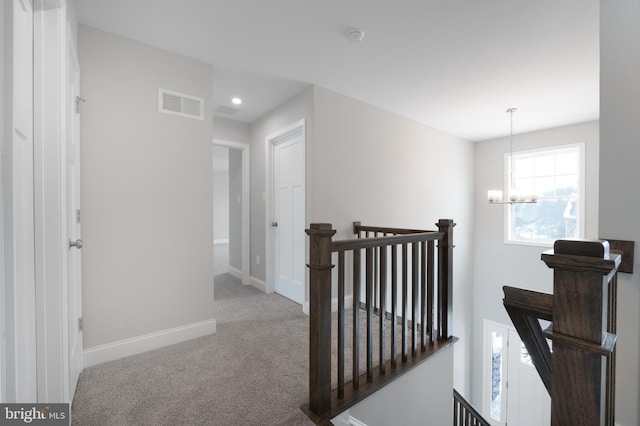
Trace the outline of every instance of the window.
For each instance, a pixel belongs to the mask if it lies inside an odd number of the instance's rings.
[[[516,203],[508,205],[506,241],[513,243],[549,245],[560,238],[582,238],[584,234],[584,143],[549,148],[541,150],[513,153],[513,158],[506,157],[506,181],[512,180],[513,187],[526,194],[536,194],[538,203]]]
[[[503,359],[502,355],[503,351],[503,337],[501,333],[492,331],[491,336],[491,383],[490,406],[490,418],[500,421],[502,416],[502,398],[503,380],[504,376],[503,371]]]
[[[508,327],[485,319],[483,327],[484,338],[483,353],[483,372],[482,413],[492,426],[504,426],[506,423],[506,404],[507,380],[506,362],[508,355],[507,347],[508,331]]]

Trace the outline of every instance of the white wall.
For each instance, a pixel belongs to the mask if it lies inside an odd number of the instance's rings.
[[[489,189],[502,188],[504,184],[504,155],[509,152],[509,137],[475,143],[475,244],[473,298],[473,353],[478,355],[472,358],[472,381],[473,385],[472,400],[475,407],[481,407],[482,355],[483,320],[487,319],[507,325],[512,325],[502,302],[504,296],[502,286],[507,285],[550,293],[554,290],[552,272],[540,259],[540,254],[551,247],[504,244],[504,223],[507,207],[488,204],[486,194]],[[580,142],[585,142],[586,170],[586,238],[597,238],[598,210],[598,152],[599,146],[598,121],[514,135],[514,151],[526,150]]]
[[[229,266],[237,270],[242,270],[242,190],[243,184],[242,155],[242,150],[236,149],[229,149],[229,196],[228,201],[229,213]]]
[[[247,144],[251,142],[250,128],[250,124],[235,121],[218,117],[213,117],[213,134],[215,139],[219,139],[229,141]]]
[[[332,424],[349,426],[348,417],[352,417],[368,426],[408,426],[421,425],[434,426],[449,425],[453,423],[453,355],[451,347],[443,350],[407,374],[400,377],[372,395],[332,420]]]
[[[212,149],[213,163],[213,207],[214,243],[220,243],[229,240],[229,149],[225,147],[214,145]]]
[[[453,274],[454,334],[461,339],[454,347],[454,385],[464,394],[468,381],[468,368],[470,353],[471,306],[473,247],[473,144],[408,119],[320,87],[314,87],[314,141],[312,146],[310,196],[310,222],[329,222],[338,232],[335,238],[352,238],[352,221],[359,220],[362,224],[423,229],[437,229],[435,223],[441,218],[455,219]]]
[[[640,399],[640,200],[638,196],[640,145],[638,141],[640,133],[640,0],[635,0],[601,1],[600,40],[601,63],[600,84],[600,214],[599,229],[602,237],[635,241],[634,274],[620,274],[618,284],[618,320],[616,398],[616,422],[623,426],[640,425],[639,403]]]
[[[85,349],[127,345],[141,336],[150,339],[160,331],[174,329],[174,336],[187,329],[197,329],[201,334],[215,330],[213,299],[212,163],[211,159],[212,125],[209,119],[199,120],[158,113],[158,89],[163,88],[205,98],[205,117],[211,117],[212,69],[209,65],[88,27],[79,26],[79,53],[82,72],[81,89],[86,102],[83,106],[82,135],[83,256],[83,281],[84,339]]]
[[[251,197],[251,221],[250,225],[251,241],[250,268],[252,279],[264,282],[266,278],[265,256],[266,236],[266,204],[263,198],[267,187],[265,174],[266,160],[266,140],[267,136],[303,119],[306,119],[307,169],[309,165],[310,151],[313,145],[313,91],[311,88],[291,99],[251,124],[251,182],[250,187]],[[308,169],[307,176],[307,217],[310,211],[309,179],[313,178]],[[256,256],[260,256],[260,263],[257,262]]]

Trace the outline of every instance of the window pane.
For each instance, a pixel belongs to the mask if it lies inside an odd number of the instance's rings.
[[[558,154],[556,158],[556,167],[558,173],[563,173],[578,174],[579,170],[578,157],[577,153],[572,152],[570,153],[566,153]]]
[[[539,155],[541,156],[536,156],[535,161],[535,176],[551,176],[555,174],[555,155]]]
[[[557,176],[555,185],[557,191],[557,195],[566,195],[577,194],[578,190],[578,175],[567,175],[565,176]]]
[[[521,342],[520,361],[520,362],[528,365],[533,367],[533,364],[530,356],[524,344],[524,343]]]
[[[577,217],[576,204],[574,200],[569,198],[562,198],[560,199],[540,199],[536,204],[514,204],[511,206],[512,216],[512,238],[525,241],[552,241],[562,238],[573,238],[577,237],[576,223]]]
[[[555,196],[555,181],[554,177],[539,177],[535,179],[535,188],[537,192],[540,197],[546,197]]]
[[[513,241],[550,243],[557,239],[583,237],[577,223],[583,223],[578,212],[581,183],[581,146],[576,145],[569,147],[560,147],[542,151],[514,154],[513,186],[521,193],[538,195],[538,203],[513,204],[509,206],[508,239]],[[511,187],[511,182],[507,182],[507,187]]]
[[[531,157],[523,157],[519,158],[514,155],[514,178],[530,177],[534,176],[534,159]]]
[[[502,347],[503,339],[502,334],[494,331],[492,334],[492,354],[491,377],[491,396],[490,413],[491,417],[499,421],[501,420],[501,409],[502,387]]]
[[[535,182],[534,178],[528,177],[530,178],[523,178],[515,179],[515,187],[526,194],[530,194],[537,191],[534,184]]]

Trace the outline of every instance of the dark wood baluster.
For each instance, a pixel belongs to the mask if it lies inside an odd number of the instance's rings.
[[[379,318],[380,322],[379,331],[380,338],[379,349],[380,374],[385,374],[385,368],[386,358],[385,354],[386,338],[386,309],[387,277],[387,247],[380,247],[380,270],[379,274],[380,278],[380,299]]]
[[[412,324],[411,328],[412,338],[412,355],[416,356],[418,345],[418,322],[419,316],[418,312],[419,296],[419,256],[418,243],[412,243],[412,250],[412,302]]]
[[[379,247],[374,248],[373,259],[373,307],[379,307],[378,303],[379,303],[378,297],[379,293],[379,284],[378,267],[379,251]],[[373,237],[378,237],[380,233],[375,232]]]
[[[437,224],[440,232],[445,234],[438,244],[438,309],[438,330],[440,339],[448,339],[451,335],[453,320],[453,288],[452,284],[453,272],[452,263],[453,255],[453,228],[455,225],[451,219],[440,219]]]
[[[360,318],[359,314],[360,308],[360,268],[361,264],[360,255],[360,250],[358,249],[353,251],[353,329],[353,333],[352,337],[353,343],[352,359],[353,363],[353,380],[352,378],[353,389],[359,389],[359,349],[360,327]]]
[[[406,243],[402,245],[402,331],[401,329],[402,337],[402,358],[403,362],[407,361],[408,344],[407,340],[408,326],[407,314],[408,304],[408,265],[408,246]]]
[[[434,275],[435,277],[434,268],[434,260],[435,254],[434,245],[434,241],[428,241],[427,258],[427,326],[430,342],[434,342],[435,337],[434,328],[434,314],[433,310],[434,306]]]
[[[421,324],[420,328],[421,340],[421,350],[424,351],[426,350],[427,340],[427,324],[426,320],[427,316],[426,305],[426,275],[427,271],[426,254],[426,249],[427,245],[425,241],[422,241],[420,247],[421,247],[420,251],[421,255],[420,267],[421,277],[420,281],[421,303],[420,314]]]
[[[367,380],[371,381],[373,377],[373,312],[374,308],[373,301],[373,258],[374,248],[367,248],[366,251],[365,271],[366,299],[366,336],[367,352],[366,357]]]
[[[391,299],[391,340],[390,344],[391,348],[391,364],[392,368],[395,368],[397,364],[397,288],[398,282],[397,278],[398,274],[397,267],[397,245],[392,245],[391,248]]]
[[[345,290],[344,286],[345,280],[345,254],[343,250],[338,253],[338,337],[338,399],[344,399],[344,377],[345,333]]]
[[[615,424],[615,381],[616,363],[617,345],[608,359],[607,364],[606,402],[606,417],[610,425]],[[607,331],[613,334],[617,334],[617,289],[618,285],[617,280],[618,276],[617,274],[612,277],[609,285]]]
[[[454,426],[460,425],[459,424],[459,419],[458,419],[460,403],[456,400],[454,398],[454,409],[453,422]]]

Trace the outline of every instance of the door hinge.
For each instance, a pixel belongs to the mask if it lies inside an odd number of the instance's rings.
[[[76,113],[80,113],[80,103],[82,102],[86,102],[86,99],[79,97],[81,96],[76,96],[75,101],[75,103]]]
[[[78,225],[81,221],[81,211],[82,210],[78,209],[76,211],[76,222]]]
[[[83,330],[83,319],[81,316],[78,320],[78,331],[82,332]]]

